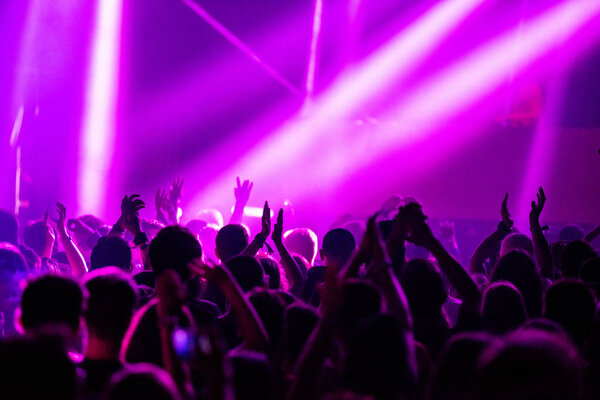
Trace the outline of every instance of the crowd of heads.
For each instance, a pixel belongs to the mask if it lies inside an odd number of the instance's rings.
[[[252,185],[238,182],[234,212],[228,225],[216,210],[201,212],[184,227],[178,210],[181,180],[157,202],[157,220],[143,220],[139,212],[146,205],[134,196],[124,197],[118,222],[108,226],[98,217],[86,215],[68,220],[68,230],[56,228],[48,217],[19,224],[12,213],[0,211],[0,397],[10,399],[290,399],[456,400],[461,399],[600,399],[600,315],[597,298],[600,293],[600,259],[594,244],[600,227],[586,234],[577,225],[566,225],[552,241],[538,222],[545,196],[541,188],[530,218],[530,233],[515,230],[504,199],[498,229],[487,233],[463,267],[456,256],[467,251],[456,242],[453,224],[433,227],[416,201],[393,196],[368,220],[345,215],[319,236],[308,226],[286,226],[282,210],[273,228],[270,211],[266,203],[260,231],[252,233],[242,218]]]

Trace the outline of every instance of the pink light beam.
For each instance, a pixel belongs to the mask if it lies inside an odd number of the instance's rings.
[[[311,98],[314,90],[314,84],[317,56],[317,50],[321,27],[323,0],[315,0],[311,40],[309,61],[305,88],[307,101]]]
[[[89,212],[98,215],[102,215],[105,196],[104,188],[107,183],[107,176],[113,151],[116,117],[116,96],[117,92],[120,43],[120,32],[122,12],[122,0],[99,0],[93,44],[93,50],[87,88],[82,141],[80,147],[80,159],[78,203],[80,212]]]
[[[231,183],[240,172],[257,180],[268,180],[273,171],[273,165],[302,165],[304,156],[320,146],[322,136],[330,126],[332,122],[346,117],[384,90],[391,79],[407,78],[449,33],[461,23],[484,0],[445,0],[432,7],[422,17],[400,32],[390,41],[364,62],[346,71],[323,95],[316,99],[312,108],[314,112],[306,119],[303,112],[289,121],[277,131],[272,133],[247,154],[216,182],[214,182],[199,194],[190,204],[193,209],[201,209],[203,204],[214,203],[216,199],[227,201],[222,194],[228,192]]]
[[[272,77],[295,95],[299,95],[299,90],[276,70],[268,64],[253,50],[228,29],[197,3],[192,0],[182,0],[185,5],[204,20],[227,40],[262,68]]]

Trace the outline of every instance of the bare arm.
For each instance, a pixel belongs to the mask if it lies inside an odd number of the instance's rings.
[[[290,291],[295,292],[304,285],[304,277],[296,262],[285,246],[282,239],[283,229],[283,209],[280,209],[277,220],[272,233],[272,239],[280,256],[281,262],[289,282],[290,282]]]
[[[545,203],[546,197],[542,187],[540,187],[537,194],[537,203],[533,200],[531,204],[532,208],[529,217],[535,256],[539,266],[541,276],[552,279],[553,273],[553,262],[551,250],[547,240],[540,225],[539,218]]]
[[[318,398],[318,384],[322,369],[332,347],[337,319],[342,301],[342,296],[341,296],[343,284],[335,268],[329,266],[326,270],[325,280],[321,297],[321,308],[322,318],[311,335],[296,364],[295,369],[295,379],[288,397],[289,400],[310,400]]]
[[[255,256],[262,247],[263,246],[271,231],[270,208],[269,210],[268,202],[266,202],[263,208],[262,223],[262,230],[246,248],[242,253],[242,255]]]
[[[64,205],[57,201],[57,210],[59,217],[57,223],[57,231],[67,258],[71,267],[72,274],[77,278],[82,277],[87,272],[87,268],[85,260],[78,248],[71,237],[67,232],[65,223],[66,219],[66,209]]]
[[[220,288],[234,311],[240,325],[242,335],[245,344],[248,349],[260,352],[266,352],[269,342],[268,337],[260,319],[257,314],[253,306],[248,302],[239,286],[226,267],[219,265],[209,265],[204,263],[198,259],[190,264],[190,268],[201,277]]]
[[[167,271],[163,272],[156,280],[157,308],[157,312],[161,344],[161,352],[163,364],[166,371],[170,374],[177,385],[181,394],[187,398],[191,398],[192,387],[189,381],[189,373],[177,356],[173,344],[172,337],[176,323],[182,317],[186,317],[188,325],[193,326],[193,319],[190,314],[183,304],[183,300],[181,294],[181,283],[177,274],[173,271]]]
[[[248,202],[253,187],[253,183],[246,179],[242,184],[238,176],[236,179],[237,186],[234,190],[235,203],[232,215],[229,221],[229,224],[242,224],[244,209]]]
[[[492,256],[501,243],[504,238],[509,234],[514,223],[510,215],[507,204],[508,200],[508,193],[506,193],[501,206],[501,221],[498,226],[498,229],[487,237],[484,240],[477,248],[474,252],[470,260],[469,269],[470,273],[483,273],[487,275],[484,265],[485,261]]]
[[[434,236],[425,221],[427,217],[423,214],[419,205],[411,205],[410,203],[405,211],[406,220],[409,232],[408,240],[419,246],[424,247],[430,251],[437,260],[441,270],[445,273],[451,283],[458,292],[464,303],[474,306],[478,306],[481,301],[481,294],[477,286],[470,276],[460,264],[444,247]]]
[[[585,241],[589,243],[590,243],[594,240],[599,236],[600,236],[600,225],[588,233],[584,238]]]

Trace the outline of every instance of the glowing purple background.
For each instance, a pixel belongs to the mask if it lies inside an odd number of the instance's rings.
[[[203,208],[231,209],[235,175],[256,181],[250,205],[258,206],[267,198],[275,208],[288,198],[307,222],[321,218],[328,224],[341,213],[370,214],[393,192],[418,197],[433,217],[496,219],[501,195],[510,191],[513,212],[522,223],[537,186],[543,184],[549,197],[544,222],[596,222],[600,221],[598,173],[600,162],[597,152],[600,135],[600,87],[588,87],[584,95],[578,92],[576,82],[591,82],[599,56],[600,4],[592,0],[495,1],[491,0],[290,2],[204,0],[196,2],[228,30],[215,29],[183,2],[168,0],[99,0],[95,2],[30,0],[0,4],[0,43],[3,54],[0,106],[3,208],[13,208],[14,150],[7,143],[19,106],[26,105],[20,140],[23,158],[22,196],[33,200],[22,213],[37,218],[59,198],[72,210],[99,212],[114,219],[122,193],[141,193],[152,207],[154,190],[179,174],[186,179],[183,207],[188,219]],[[102,2],[123,6],[115,58],[119,60],[114,100],[105,106],[115,111],[114,120],[101,119],[107,128],[87,120],[99,7]],[[499,117],[515,111],[531,84],[542,87],[540,123],[521,127],[499,122]],[[114,149],[112,155],[87,163],[85,133],[90,126],[102,129],[91,142]],[[575,115],[590,117],[585,130],[561,127]],[[322,5],[321,24],[316,45],[314,35],[314,5]],[[296,94],[268,73],[274,71],[296,88]],[[306,83],[310,59],[314,60],[314,82]],[[96,166],[107,173],[105,177],[84,172]]]

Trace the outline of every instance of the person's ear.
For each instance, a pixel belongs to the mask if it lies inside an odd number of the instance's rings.
[[[15,329],[19,334],[23,335],[25,334],[25,330],[23,325],[22,316],[22,311],[20,307],[16,307],[13,317],[13,325]]]
[[[320,248],[319,253],[319,254],[321,261],[325,261],[325,253],[322,248],[321,250]]]
[[[222,261],[220,256],[218,252],[218,250],[216,247],[214,251],[216,257],[221,261]]]

